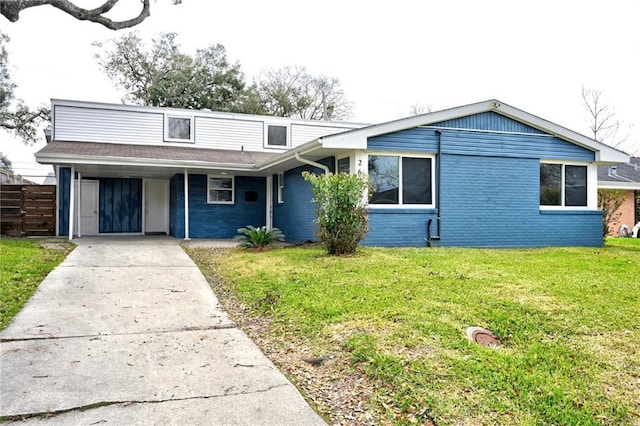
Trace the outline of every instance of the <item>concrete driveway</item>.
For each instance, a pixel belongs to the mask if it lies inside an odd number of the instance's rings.
[[[150,238],[84,238],[76,241],[78,247],[43,282],[37,292],[8,328],[0,334],[0,417],[22,424],[205,424],[274,424],[317,425],[325,423],[306,403],[296,389],[219,307],[217,299],[196,266],[179,246],[179,240],[154,237]]]

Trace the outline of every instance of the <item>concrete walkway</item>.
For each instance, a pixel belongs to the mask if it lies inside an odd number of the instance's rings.
[[[217,299],[196,266],[179,246],[180,240],[164,237],[146,238],[85,238],[74,241],[79,245],[43,282],[36,293],[7,329],[0,333],[0,416],[21,424],[85,425],[108,424],[212,424],[272,424],[319,425],[325,423],[306,403],[296,389],[219,307]]]

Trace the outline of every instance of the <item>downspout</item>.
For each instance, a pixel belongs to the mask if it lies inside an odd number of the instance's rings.
[[[295,152],[295,157],[297,161],[304,163],[323,170],[325,174],[329,174],[330,172],[329,167],[319,163],[303,158],[302,158],[298,152]]]
[[[437,211],[436,224],[436,235],[431,235],[431,229],[432,219],[428,219],[427,230],[427,246],[432,247],[432,240],[441,240],[441,180],[442,134],[442,130],[436,130],[435,133],[438,138],[438,142],[436,162],[436,207]]]

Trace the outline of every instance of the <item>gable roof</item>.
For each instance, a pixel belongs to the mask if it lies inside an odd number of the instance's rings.
[[[640,157],[632,157],[628,163],[619,164],[614,166],[610,165],[598,166],[598,186],[602,188],[619,189],[640,190]]]
[[[320,138],[321,143],[323,148],[340,148],[367,149],[367,138],[399,131],[415,127],[430,125],[437,123],[462,117],[491,111],[545,132],[569,142],[593,151],[597,162],[604,163],[621,163],[629,161],[629,156],[623,152],[573,131],[494,99],[410,117],[370,126]]]

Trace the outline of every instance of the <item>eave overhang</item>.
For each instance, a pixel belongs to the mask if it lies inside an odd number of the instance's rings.
[[[367,142],[368,138],[421,126],[427,126],[439,122],[491,111],[500,114],[587,149],[594,152],[596,163],[604,164],[629,163],[630,157],[625,153],[609,146],[551,122],[494,99],[481,102],[392,121],[323,137],[321,141],[323,148],[332,148],[367,149]]]

